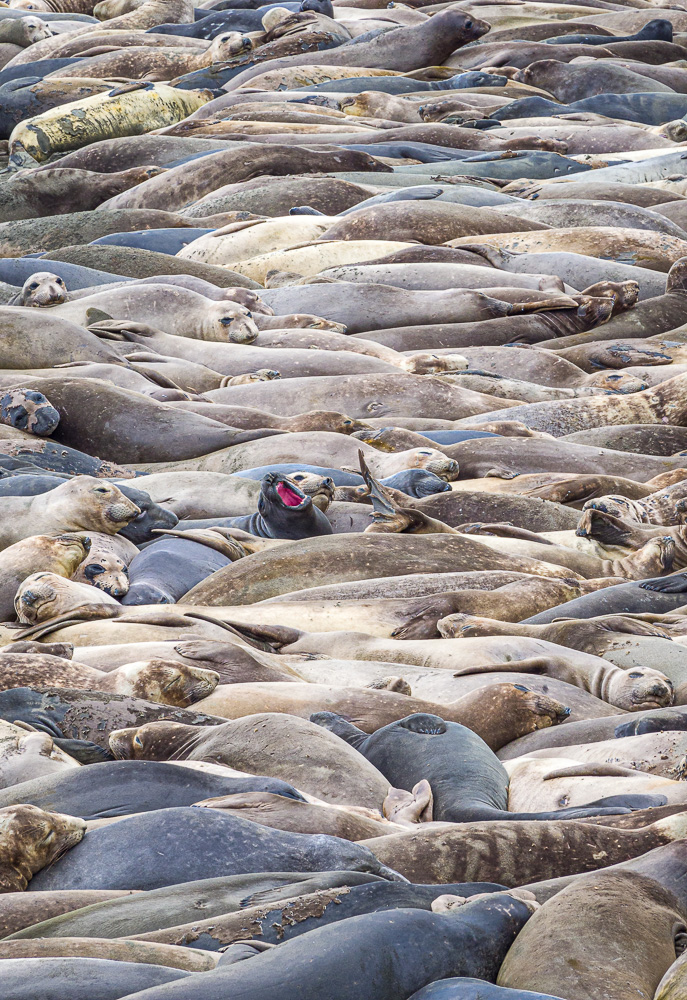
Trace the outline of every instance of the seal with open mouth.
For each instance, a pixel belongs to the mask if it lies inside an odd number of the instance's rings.
[[[324,513],[313,504],[311,497],[307,495],[291,480],[277,473],[269,473],[263,478],[256,513],[231,519],[231,525],[249,532],[257,537],[288,539],[299,539],[332,533],[332,528]],[[229,525],[229,518],[221,523]]]

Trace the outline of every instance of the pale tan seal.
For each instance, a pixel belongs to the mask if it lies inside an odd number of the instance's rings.
[[[5,548],[17,541],[36,534],[73,532],[93,530],[113,535],[140,514],[140,509],[115,486],[103,480],[88,476],[77,476],[47,493],[36,496],[12,496],[0,498],[0,516],[2,523],[0,530],[0,547]]]
[[[260,713],[216,726],[195,727],[172,722],[151,723],[138,728],[114,731],[110,737],[110,747],[117,758],[130,759],[212,761],[252,773],[281,778],[328,803],[367,807],[380,812],[389,787],[388,781],[362,756],[333,734],[308,721],[288,715]]]
[[[0,889],[4,892],[24,891],[34,874],[58,858],[82,839],[87,825],[82,819],[57,813],[48,812],[31,805],[14,805],[0,809]]]

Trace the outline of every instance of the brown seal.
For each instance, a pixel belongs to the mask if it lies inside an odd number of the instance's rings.
[[[58,890],[39,893],[0,893],[0,934],[5,938],[32,925],[84,907],[130,894],[124,890]]]
[[[217,572],[182,598],[182,603],[208,605],[251,603],[310,586],[418,572],[431,573],[485,570],[509,570],[551,577],[569,578],[570,572],[533,559],[496,553],[465,535],[383,536],[363,533],[359,534],[325,536],[299,541],[297,545],[284,545],[252,556],[250,570],[243,570],[241,560]]]
[[[621,830],[579,822],[557,821],[512,821],[505,823],[467,823],[454,828],[433,828],[423,825],[415,830],[362,842],[383,862],[396,865],[396,870],[412,881],[422,883],[441,883],[471,881],[496,881],[511,886],[596,869],[602,859],[608,866],[633,858],[665,843],[683,838],[687,829],[687,816],[679,814],[636,830]]]
[[[327,710],[348,718],[355,718],[359,728],[369,733],[411,714],[422,713],[441,717],[448,721],[458,722],[474,731],[492,747],[498,749],[524,733],[551,726],[566,718],[568,713],[564,705],[511,684],[503,684],[489,690],[487,695],[481,690],[466,694],[455,701],[439,703],[415,697],[404,691],[395,678],[383,679],[366,688],[345,687],[334,684],[279,682],[222,685],[197,705],[198,709],[220,717],[238,719],[255,714],[261,709],[308,719],[315,713]]]
[[[29,575],[20,585],[15,596],[14,607],[17,618],[20,622],[32,625],[83,607],[96,607],[100,605],[117,605],[115,599],[105,592],[93,587],[87,583],[79,583],[56,574],[43,571]]]
[[[613,996],[614,1000],[634,1000],[638,997],[653,997],[660,980],[684,948],[687,937],[685,905],[659,882],[637,872],[617,869],[613,872],[599,872],[574,882],[544,904],[533,916],[509,950],[499,972],[498,983],[504,987],[573,996]],[[633,942],[632,949],[627,948],[628,934]]]

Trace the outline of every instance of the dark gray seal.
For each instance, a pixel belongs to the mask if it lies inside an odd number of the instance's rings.
[[[5,1000],[97,1000],[117,1000],[130,994],[194,977],[192,973],[162,966],[112,960],[75,957],[44,957],[40,958],[0,960],[0,979]]]
[[[223,525],[236,527],[262,538],[297,539],[332,534],[332,527],[323,512],[313,504],[312,498],[306,495],[294,482],[278,472],[269,472],[263,477],[256,513],[222,520]]]
[[[311,720],[339,736],[365,756],[390,782],[393,787],[411,791],[416,784],[425,778],[430,783],[434,798],[434,820],[460,823],[499,820],[542,820],[586,817],[625,811],[622,805],[606,807],[602,804],[581,809],[575,808],[539,813],[508,813],[508,775],[495,754],[477,734],[456,723],[446,722],[437,716],[418,713],[384,727],[368,735],[341,717],[327,712],[312,714]]]
[[[658,40],[669,42],[673,42],[673,27],[671,21],[664,19],[654,19],[646,24],[641,30],[633,34],[622,36],[613,36],[612,43],[639,41]],[[547,44],[572,44],[599,45],[608,44],[610,39],[604,36],[584,34],[569,34],[542,40]]]
[[[174,604],[190,589],[215,572],[232,562],[227,556],[202,543],[177,537],[163,537],[144,548],[129,564],[130,588],[120,601],[125,605]]]
[[[257,791],[265,791],[302,801],[302,796],[290,785],[279,779],[251,776],[244,778],[227,777],[165,762],[126,760],[94,764],[87,768],[64,770],[0,790],[0,808],[21,802],[36,805],[46,810],[92,820],[190,805],[209,797]]]
[[[256,1000],[321,1000],[350,1000],[352,987],[365,983],[363,995],[379,1000],[402,1000],[433,981],[456,975],[493,980],[513,940],[530,916],[530,904],[498,892],[447,913],[437,913],[416,909],[402,909],[362,915],[324,927],[234,964],[224,965],[182,984],[149,990],[145,1000]]]
[[[549,624],[557,618],[567,618],[586,619],[612,614],[661,614],[670,613],[687,603],[684,593],[679,591],[675,593],[663,592],[653,589],[646,589],[640,585],[645,581],[635,581],[631,583],[620,584],[587,594],[523,620],[523,624]],[[655,584],[657,581],[646,581]]]
[[[41,258],[41,265],[45,265],[44,269],[56,274],[64,280],[71,291],[114,282],[125,282],[132,279],[124,276],[104,271],[60,261]],[[37,271],[36,258],[23,257],[25,258],[4,258],[0,260],[0,280],[9,284],[20,286]]]
[[[284,903],[283,892],[278,899],[248,902],[238,911],[200,917],[194,913],[186,924],[168,924],[162,933],[148,935],[149,939],[162,943],[193,947],[216,952],[236,943],[238,937],[265,945],[280,944],[316,929],[361,915],[405,908],[430,910],[437,897],[448,894],[465,898],[482,893],[503,892],[505,887],[494,883],[458,883],[429,885],[403,884],[377,880],[349,887],[343,883],[324,891],[312,888],[295,889],[292,901]],[[38,937],[42,929],[37,927],[31,936]]]
[[[287,833],[224,814],[218,810],[191,807],[150,811],[88,832],[77,847],[33,878],[29,884],[32,890],[76,888],[125,888],[145,890],[199,879],[252,872],[353,870],[371,873],[396,881],[405,880],[379,861],[369,849],[331,836]]]
[[[500,987],[475,978],[449,978],[430,984],[412,996],[409,1000],[561,1000],[553,995]]]
[[[133,247],[168,254],[174,256],[191,242],[214,231],[206,228],[194,228],[182,229],[165,229],[145,230],[110,234],[91,241],[91,245],[113,245],[125,247]]]

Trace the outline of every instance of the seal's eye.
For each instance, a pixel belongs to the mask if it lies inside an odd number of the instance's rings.
[[[39,286],[38,282],[33,282],[28,286],[30,291],[31,290],[36,290]]]
[[[143,742],[140,737],[136,735],[133,740],[134,745],[142,748],[143,746]]]
[[[472,20],[468,19],[465,23],[465,28],[469,30],[473,27],[473,23]]]
[[[98,487],[93,490],[94,493],[103,494],[108,494],[110,490],[106,487]]]
[[[641,678],[643,675],[639,672],[630,672],[628,675],[630,678],[635,679]]]

